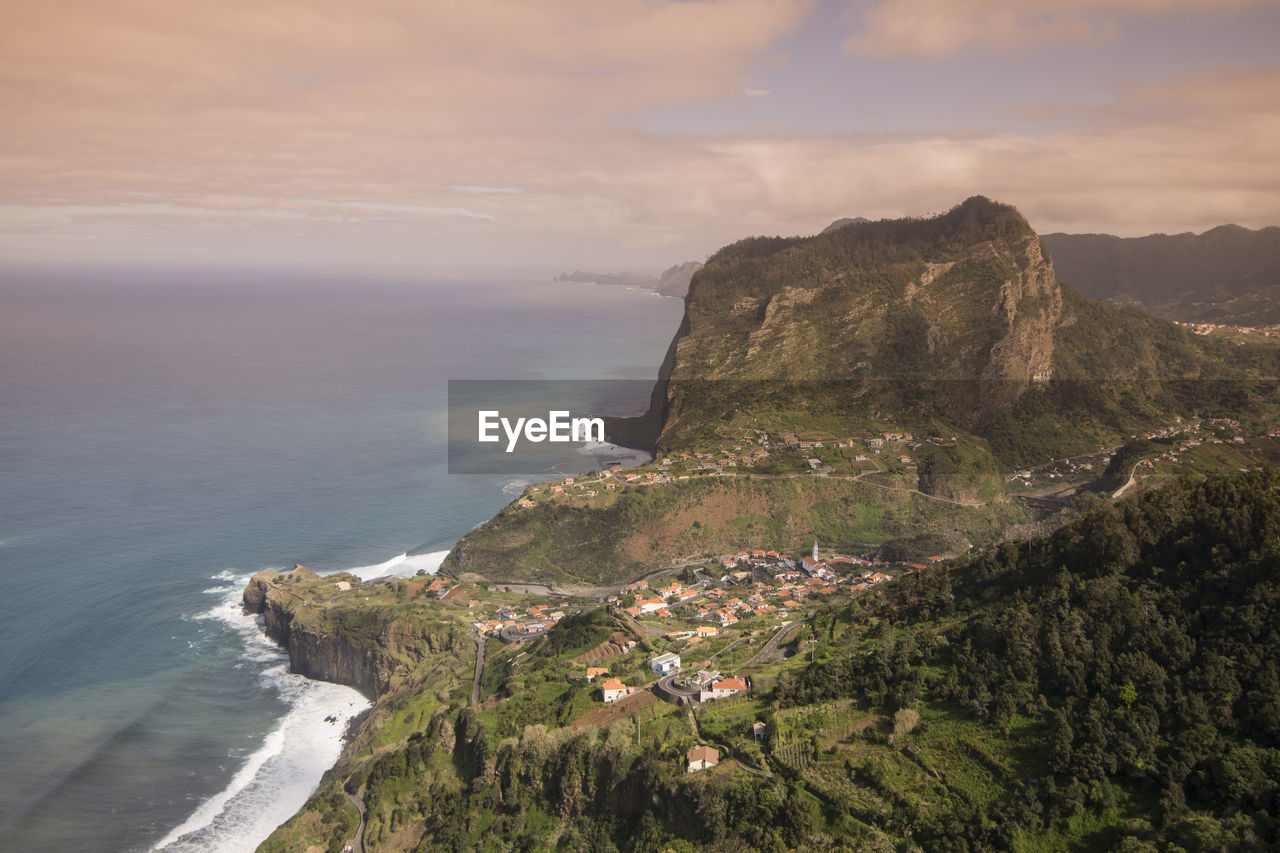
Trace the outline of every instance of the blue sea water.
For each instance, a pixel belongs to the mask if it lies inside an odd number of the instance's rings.
[[[339,728],[322,720],[331,713],[349,717],[367,704],[355,691],[288,675],[285,658],[235,606],[243,581],[258,570],[302,563],[322,572],[377,565],[409,553],[400,569],[432,564],[457,538],[511,500],[510,476],[449,476],[445,466],[446,380],[484,378],[651,378],[680,319],[681,302],[623,288],[542,281],[382,281],[265,275],[9,273],[0,276],[0,795],[0,849],[59,851],[146,850],[163,841],[173,850],[245,850],[300,804],[337,753]]]

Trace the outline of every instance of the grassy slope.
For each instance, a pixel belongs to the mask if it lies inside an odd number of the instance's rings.
[[[599,509],[549,501],[528,509],[509,508],[460,541],[444,565],[452,573],[475,572],[494,579],[562,582],[580,580],[608,585],[686,559],[699,559],[748,548],[768,547],[790,552],[803,552],[816,536],[835,549],[856,552],[869,550],[888,540],[928,529],[958,531],[974,542],[991,542],[1005,527],[1024,518],[1018,505],[1004,501],[973,509],[899,489],[890,489],[855,481],[804,476],[788,479],[714,478],[627,488],[612,505]]]

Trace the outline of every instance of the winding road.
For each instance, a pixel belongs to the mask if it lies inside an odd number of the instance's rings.
[[[347,797],[357,809],[360,819],[360,823],[351,845],[352,853],[365,853],[363,843],[363,838],[366,826],[366,807],[363,798],[363,787],[354,794],[346,793]]]

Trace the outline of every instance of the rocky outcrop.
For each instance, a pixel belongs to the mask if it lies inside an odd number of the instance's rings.
[[[661,295],[679,298],[683,298],[687,292],[693,275],[703,266],[700,262],[690,261],[669,268],[662,273],[653,289]]]
[[[863,409],[945,417],[972,430],[1009,411],[1029,386],[1052,377],[1056,331],[1064,299],[1051,262],[1033,229],[1014,208],[976,196],[934,220],[850,221],[808,238],[753,238],[721,249],[694,278],[686,302],[685,323],[676,342],[661,447],[672,432],[672,418],[717,423],[723,411],[696,411],[709,394],[701,382],[739,383],[732,394],[723,394],[737,410],[777,408],[777,399],[814,397],[805,385],[843,383],[835,394]],[[681,398],[681,382],[693,389]]]
[[[572,273],[563,273],[554,280],[564,281],[649,288],[659,295],[677,298],[683,298],[688,289],[693,274],[703,266],[700,262],[690,261],[675,265],[665,270],[658,276],[628,272],[614,273],[597,273],[578,270]]]
[[[434,620],[404,608],[361,608],[325,605],[298,593],[291,587],[319,577],[301,566],[288,573],[261,572],[251,579],[242,595],[246,612],[261,614],[266,634],[289,651],[290,671],[312,678],[351,686],[374,700],[405,681],[426,656],[462,647],[466,641],[465,633],[453,624]]]

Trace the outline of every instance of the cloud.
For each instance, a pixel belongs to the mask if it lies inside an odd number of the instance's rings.
[[[757,88],[743,88],[743,93],[749,97],[755,98],[759,98],[767,96],[771,94],[770,90]]]
[[[1061,0],[885,0],[881,0],[862,11],[852,10],[847,17],[857,30],[842,43],[846,53],[880,58],[899,57],[943,59],[971,50],[1025,53],[1042,46],[1075,43],[1099,43],[1114,40],[1127,18],[1201,12],[1218,14],[1251,5],[1259,5],[1265,0]]]
[[[506,194],[523,192],[522,188],[512,187],[500,187],[477,185],[468,185],[464,186],[451,186],[450,189],[462,192],[479,193],[506,193]]]
[[[706,203],[720,213],[739,208],[750,221],[741,233],[808,233],[841,216],[899,216],[941,211],[978,192],[1016,205],[1041,231],[1107,231],[1126,235],[1203,229],[1229,221],[1257,227],[1280,222],[1280,161],[1273,155],[1280,143],[1280,107],[1273,95],[1280,80],[1280,66],[1258,69],[1214,68],[1159,83],[1118,87],[1116,100],[1102,111],[1107,121],[1037,133],[957,132],[914,135],[831,136],[816,138],[726,139],[713,145],[719,170],[713,182],[721,194]]]
[[[65,4],[25,4],[0,31],[0,106],[7,118],[0,156],[5,200],[42,197],[58,184],[75,183],[78,194],[123,185],[177,191],[201,184],[306,196],[322,185],[355,197],[386,181],[381,169],[392,165],[408,187],[506,186],[493,178],[507,160],[496,151],[625,121],[641,108],[740,93],[750,61],[801,22],[810,4],[805,0],[709,0],[681,2],[566,0],[539,4],[476,0],[464,4],[385,0],[356,4],[335,0],[284,0],[265,9],[251,4],[217,3],[179,9],[166,0],[69,0]]]
[[[18,7],[0,36],[0,105],[7,127],[0,139],[0,259],[170,259],[318,264],[606,264],[658,270],[752,233],[812,233],[840,215],[896,216],[942,210],[977,192],[1015,204],[1042,230],[1195,231],[1230,219],[1253,225],[1280,222],[1280,107],[1275,100],[1280,68],[1214,68],[1161,81],[1119,86],[1108,105],[1056,105],[1044,117],[1064,119],[1042,133],[1007,134],[940,128],[932,134],[831,135],[792,125],[777,133],[702,134],[642,131],[638,117],[656,105],[742,102],[761,60],[803,21],[812,4],[782,0],[706,0],[672,3],[644,0],[431,4],[402,0],[352,4],[335,0],[283,0],[269,11],[230,2],[179,8],[167,0],[69,0]]]

